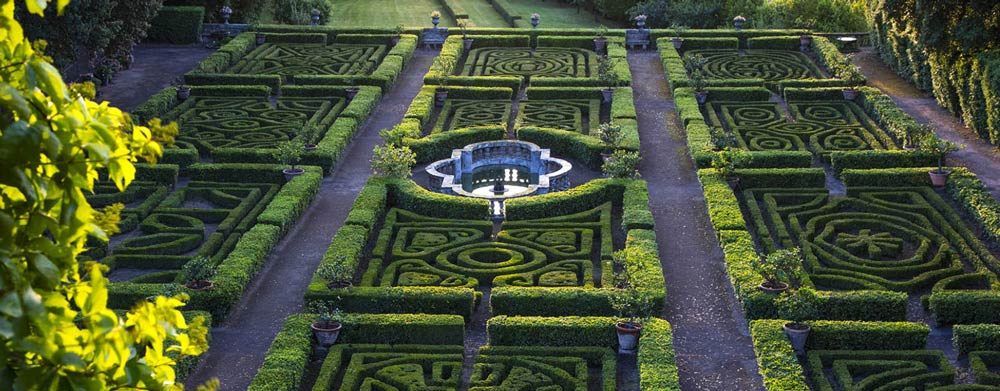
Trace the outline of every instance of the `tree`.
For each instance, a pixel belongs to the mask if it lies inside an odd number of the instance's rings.
[[[127,114],[104,103],[99,104],[71,91],[45,56],[28,41],[14,15],[14,0],[0,0],[0,144],[0,364],[0,389],[103,390],[122,388],[142,388],[152,390],[180,390],[182,386],[174,384],[174,356],[199,355],[207,349],[207,329],[200,318],[188,324],[178,310],[187,296],[159,297],[138,303],[122,318],[108,308],[107,280],[102,266],[77,261],[89,236],[104,239],[117,228],[110,224],[117,219],[99,215],[84,198],[102,176],[124,190],[134,178],[139,158],[154,163],[162,153],[161,142],[170,143],[177,130],[176,125],[163,125],[156,119],[147,127],[135,125]],[[26,11],[41,17],[49,0],[26,0]],[[53,2],[57,12],[63,12],[69,0]]]

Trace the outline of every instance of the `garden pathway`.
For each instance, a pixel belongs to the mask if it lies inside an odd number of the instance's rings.
[[[130,111],[145,101],[154,94],[171,85],[171,81],[193,69],[199,62],[215,51],[199,45],[178,45],[144,44],[136,47],[134,53],[135,61],[130,69],[121,72],[115,76],[111,85],[101,89],[101,95],[98,101],[109,101],[111,105],[126,111]]]
[[[654,215],[661,260],[668,289],[665,310],[666,319],[672,323],[681,384],[684,391],[705,390],[762,390],[762,384],[745,321],[737,304],[725,271],[723,256],[708,218],[701,187],[687,149],[686,140],[657,53],[652,51],[630,51],[628,58],[634,81],[634,99],[637,111],[643,160],[640,169],[649,186],[650,207]]]
[[[318,266],[334,234],[342,225],[354,200],[371,173],[369,162],[373,147],[380,142],[379,130],[392,127],[400,122],[411,101],[420,90],[424,76],[437,53],[429,50],[419,49],[400,77],[378,105],[370,120],[364,124],[331,176],[325,178],[316,198],[300,220],[272,253],[263,268],[224,322],[213,329],[210,342],[213,347],[203,356],[199,365],[186,381],[188,390],[213,377],[218,377],[222,382],[221,390],[245,390],[259,368],[270,345],[288,315],[302,312],[303,297],[313,273]]]
[[[952,155],[948,160],[952,165],[963,166],[974,172],[996,198],[1000,198],[1000,160],[995,147],[982,139],[973,131],[963,125],[960,120],[938,104],[932,96],[919,90],[912,84],[903,79],[882,62],[874,48],[867,47],[852,57],[853,63],[861,68],[871,86],[878,88],[891,97],[898,106],[919,122],[933,125],[941,137],[950,141],[967,144],[967,148]]]

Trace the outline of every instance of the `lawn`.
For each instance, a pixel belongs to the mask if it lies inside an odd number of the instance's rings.
[[[526,21],[532,13],[538,13],[541,18],[540,27],[551,28],[581,28],[596,27],[603,24],[610,28],[621,27],[618,22],[602,18],[597,22],[591,13],[582,9],[578,12],[577,7],[557,1],[519,0],[508,0],[512,7],[512,13],[523,16]],[[477,0],[464,0],[471,3]],[[478,0],[484,2],[486,0]]]
[[[455,21],[445,10],[440,1],[430,0],[333,0],[335,17],[328,24],[340,27],[381,27],[402,24],[408,26],[431,26],[429,14],[435,10],[442,11],[441,27],[455,26]],[[602,24],[612,27],[619,27],[618,22],[603,19],[596,21],[591,13],[584,10],[578,12],[576,7],[556,1],[520,0],[509,0],[512,9],[508,10],[511,14],[521,15],[525,22],[532,13],[540,13],[543,27],[557,28],[578,27],[590,28]],[[511,27],[487,0],[458,0],[469,15],[473,25],[479,27]]]

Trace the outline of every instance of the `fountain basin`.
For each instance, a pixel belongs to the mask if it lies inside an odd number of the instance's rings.
[[[570,184],[568,175],[573,165],[565,160],[552,157],[549,150],[532,143],[514,140],[498,140],[478,143],[453,151],[451,158],[442,160],[429,164],[425,170],[428,175],[431,190],[446,194],[493,199],[503,199],[536,194],[541,194],[568,189]],[[501,190],[498,181],[503,185]]]

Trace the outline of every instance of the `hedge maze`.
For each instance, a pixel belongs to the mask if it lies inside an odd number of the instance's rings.
[[[510,117],[512,102],[504,100],[470,100],[449,99],[445,103],[436,120],[432,133],[436,133],[481,126],[502,126],[506,127]]]
[[[721,127],[736,136],[737,146],[752,151],[811,151],[828,159],[831,153],[837,151],[853,151],[898,149],[894,140],[852,101],[792,101],[787,105],[791,117],[787,119],[779,103],[766,102],[712,101],[706,105],[709,125]]]
[[[589,135],[600,125],[601,102],[596,100],[563,100],[543,101],[531,100],[521,103],[519,114],[519,121],[524,126],[554,128]]]
[[[808,362],[814,388],[821,391],[875,389],[908,389],[932,390],[942,386],[955,384],[955,371],[942,352],[921,350],[913,351],[859,351],[817,350],[808,352]]]
[[[535,49],[524,47],[487,47],[474,49],[467,54],[464,66],[460,74],[464,76],[531,76],[561,78],[584,78],[591,77],[592,73],[596,73],[596,54],[591,50],[571,48],[552,48],[542,47]]]
[[[385,45],[278,43],[266,43],[251,52],[229,69],[226,73],[255,75],[266,74],[275,74],[284,76],[297,75],[369,75],[375,70],[388,51]]]
[[[361,286],[432,286],[477,288],[484,283],[494,286],[542,286],[546,287],[579,286],[592,287],[601,285],[594,277],[595,264],[599,268],[601,258],[610,256],[612,244],[610,223],[611,217],[611,204],[590,211],[550,220],[506,222],[492,242],[492,225],[489,221],[449,220],[430,218],[399,209],[392,209],[387,214]]]
[[[767,81],[775,81],[793,79],[823,79],[823,74],[810,58],[800,52],[788,50],[758,50],[747,50],[743,53],[733,50],[694,50],[686,52],[685,55],[700,55],[707,60],[703,70],[709,79],[761,79]]]
[[[178,138],[178,145],[198,149],[202,156],[211,156],[212,151],[221,148],[260,149],[274,149],[278,143],[295,138],[304,126],[316,126],[325,131],[317,138],[321,139],[340,113],[346,107],[347,101],[344,97],[318,97],[314,98],[292,97],[279,97],[275,106],[271,104],[268,97],[250,98],[226,97],[195,97],[193,104],[185,103],[166,114],[165,118],[175,119],[180,123],[182,131]]]

